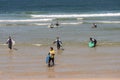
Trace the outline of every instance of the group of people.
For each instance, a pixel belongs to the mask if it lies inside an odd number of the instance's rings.
[[[55,52],[52,46],[51,48],[50,46],[50,50],[48,55],[49,55],[48,65],[50,68],[51,64],[50,65],[51,62],[52,60],[52,65],[53,67],[55,63],[54,60]],[[62,46],[62,42],[59,38],[58,36],[57,39],[52,43],[55,44],[56,42],[57,46],[57,50],[60,50]],[[92,47],[96,47],[97,41],[96,39],[90,37],[90,41],[88,41],[94,44]]]
[[[53,67],[55,63],[54,59],[55,53],[55,49],[54,51],[53,47],[50,47],[50,50],[48,54],[49,58],[48,63],[49,68],[51,66],[51,62],[52,60],[52,65]],[[57,48],[57,50],[60,50],[62,47],[62,42],[58,36],[55,41],[54,40],[53,44],[56,44]],[[10,35],[9,38],[6,43],[7,45],[8,43],[8,47],[11,51],[13,47],[13,46],[15,43],[13,39],[12,39]],[[93,38],[90,37],[90,42],[94,43],[94,46],[92,47],[95,47],[97,43],[97,40]]]
[[[50,68],[51,64],[51,60],[52,62],[52,66],[54,66],[55,62],[54,61],[55,51],[52,46],[51,48],[50,46],[50,50],[48,54],[49,58],[48,61],[48,65]],[[55,44],[57,45],[57,50],[60,50],[62,47],[62,42],[58,36],[55,41],[52,43]],[[9,36],[9,38],[6,43],[7,45],[8,43],[8,47],[11,51],[13,47],[12,47],[15,43],[15,42],[12,38],[11,40],[11,36]],[[89,43],[93,43],[92,47],[96,47],[97,41],[97,40],[91,37],[90,36],[90,40]],[[97,28],[96,24],[93,24],[95,28],[96,26]],[[57,24],[57,26],[58,26],[58,25]]]
[[[51,65],[51,61],[52,61],[52,65],[53,67],[55,63],[54,60],[55,52],[52,46],[51,48],[50,46],[50,50],[48,54],[49,58],[48,63],[48,67],[52,66]],[[58,36],[55,41],[52,43],[57,45],[57,50],[60,50],[62,46],[62,42],[59,38]]]
[[[52,23],[49,25],[47,26],[50,28],[54,28],[59,26],[60,24],[59,25],[58,20],[56,23]]]
[[[90,36],[89,47],[93,48],[91,47],[96,47],[97,41],[97,40],[91,37]],[[97,24],[93,23],[92,29],[93,28],[97,28]]]
[[[50,46],[50,50],[48,54],[49,55],[48,66],[51,66],[50,62],[51,63],[52,60],[52,66],[54,66],[55,62],[54,61],[55,51],[52,46],[51,48]],[[6,43],[7,45],[8,43],[8,47],[11,51],[13,48],[13,44],[14,46],[15,42],[11,37],[10,35]],[[58,36],[55,41],[52,43],[57,45],[57,50],[60,50],[62,46],[62,42],[59,38]]]

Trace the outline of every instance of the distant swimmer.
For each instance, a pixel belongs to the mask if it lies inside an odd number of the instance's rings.
[[[11,51],[14,44],[15,46],[15,42],[11,37],[10,35],[9,38],[6,43],[7,45],[8,43],[8,47]]]
[[[97,24],[93,23],[92,29],[93,28],[97,28]]]
[[[55,25],[58,26],[59,26],[58,20]]]
[[[55,44],[56,43],[58,51],[62,46],[62,42],[59,38],[58,36],[55,41],[52,43]]]
[[[55,27],[53,23],[52,22],[49,26],[48,24],[48,28],[54,28]]]
[[[59,25],[58,20],[56,23],[51,23],[49,26],[48,24],[48,28],[57,28]]]

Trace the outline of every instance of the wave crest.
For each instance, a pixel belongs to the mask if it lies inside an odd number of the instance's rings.
[[[115,16],[120,16],[120,13],[100,13],[98,14],[57,14],[45,15],[47,14],[43,15],[31,15],[32,18],[72,18],[85,17],[107,17],[112,16],[110,17]]]

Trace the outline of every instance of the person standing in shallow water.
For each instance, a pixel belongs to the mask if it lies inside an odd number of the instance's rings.
[[[93,28],[97,28],[97,24],[93,23],[92,29]]]
[[[6,43],[7,45],[8,43],[8,47],[11,51],[13,47],[13,43],[14,45],[12,38],[11,40],[11,36],[9,36],[9,38]]]
[[[56,42],[57,46],[58,51],[62,46],[62,42],[59,38],[58,36],[57,39],[52,43],[55,44]]]
[[[90,42],[93,42],[94,44],[93,48],[94,47],[96,47],[97,41],[96,39],[90,37]]]
[[[51,64],[51,60],[52,62],[53,67],[55,63],[54,60],[55,52],[53,48],[54,47],[50,47],[50,50],[48,55],[50,55],[48,63],[48,67],[52,66],[51,65],[50,62]]]

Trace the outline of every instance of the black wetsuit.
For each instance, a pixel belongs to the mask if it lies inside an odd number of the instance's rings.
[[[57,44],[57,49],[59,50],[61,46],[62,42],[58,39],[55,41],[53,42]]]
[[[7,43],[8,43],[8,48],[11,49],[12,49],[12,39],[9,39]]]
[[[96,46],[97,42],[96,38],[95,40],[94,38],[92,41],[94,44],[94,48]]]

